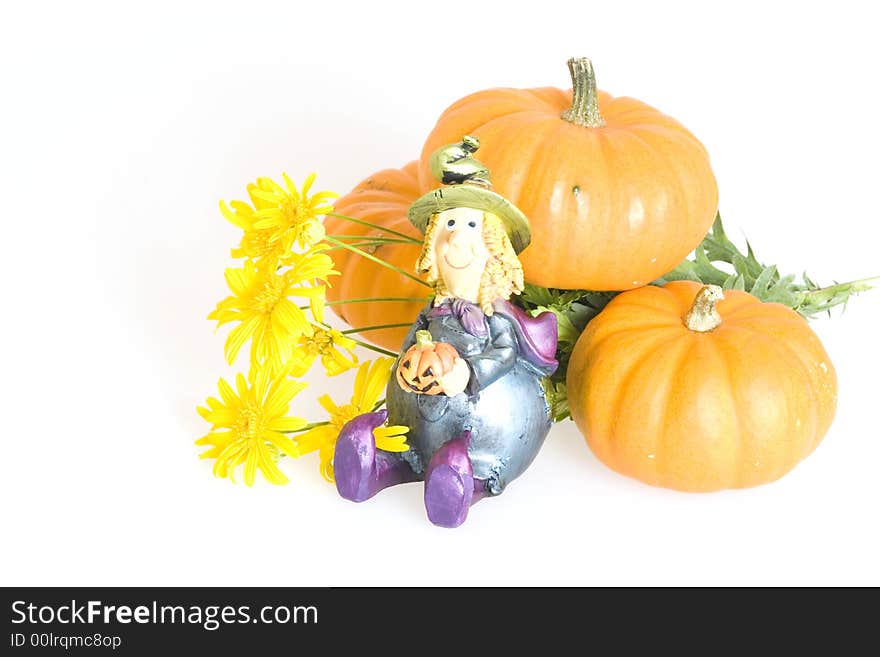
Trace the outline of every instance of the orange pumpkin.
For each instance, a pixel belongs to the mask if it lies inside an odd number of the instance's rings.
[[[335,203],[335,213],[374,223],[421,240],[421,233],[408,221],[407,212],[410,204],[422,194],[417,181],[417,162],[412,162],[401,169],[388,169],[377,172],[360,183],[348,194]],[[328,290],[328,300],[333,302],[374,297],[389,298],[426,298],[431,295],[431,290],[407,277],[354,253],[338,248],[331,252],[336,268],[342,274],[332,280],[333,287]],[[344,321],[354,327],[412,323],[427,301],[403,302],[376,301],[367,303],[358,302],[331,306]],[[363,248],[370,253],[414,275],[414,266],[420,252],[419,245],[391,242]],[[395,237],[376,229],[328,215],[324,223],[327,234],[367,237]],[[376,344],[395,351],[399,349],[408,329],[402,327],[364,332],[363,337]]]
[[[830,426],[836,407],[837,388],[835,371],[819,339],[800,315],[782,304],[761,302],[744,291],[722,291],[718,288],[682,280],[662,287],[648,286],[618,295],[587,327],[575,346],[568,368],[567,385],[571,415],[597,457],[614,470],[653,485],[688,491],[709,491],[758,485],[780,478],[816,448]]]
[[[399,385],[405,390],[409,390],[423,394],[434,395],[441,393],[442,389],[439,379],[452,370],[455,360],[459,355],[455,348],[450,344],[441,342],[433,342],[428,331],[419,330],[416,334],[417,341],[400,359],[396,374]]]
[[[499,88],[480,91],[457,101],[444,111],[422,149],[418,179],[426,190],[439,186],[430,173],[429,158],[436,149],[470,134],[480,138],[479,160],[489,168],[494,189],[517,205],[532,222],[532,243],[520,256],[528,282],[547,287],[599,290],[625,290],[644,285],[673,269],[700,242],[715,218],[718,202],[717,187],[704,146],[677,121],[636,99],[617,97],[596,90],[592,65],[585,59],[569,60],[574,92],[549,87],[530,89]]]

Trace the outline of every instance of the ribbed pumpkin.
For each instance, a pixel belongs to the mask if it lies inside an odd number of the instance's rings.
[[[459,355],[456,349],[450,344],[441,342],[436,343],[432,341],[430,332],[420,329],[416,334],[416,341],[401,358],[396,373],[397,382],[404,390],[413,391],[423,394],[434,395],[440,394],[443,390],[440,381],[444,375],[452,371],[456,359]]]
[[[479,160],[489,168],[494,189],[512,201],[529,217],[532,227],[532,245],[520,255],[528,282],[548,287],[600,290],[625,290],[647,284],[675,267],[701,240],[715,217],[718,201],[717,187],[705,148],[684,126],[641,101],[625,97],[615,98],[596,89],[592,66],[587,58],[569,60],[574,92],[550,87],[529,89],[499,88],[480,91],[459,100],[444,111],[423,147],[418,178],[425,189],[438,187],[429,170],[430,155],[438,148],[472,134],[480,139]]]
[[[417,162],[413,161],[401,169],[385,169],[368,177],[335,203],[335,213],[367,221],[405,234],[421,240],[421,234],[407,219],[409,205],[421,195],[417,177]],[[356,254],[338,248],[331,252],[336,268],[342,274],[332,279],[332,288],[328,290],[328,300],[333,301],[373,297],[416,298],[429,296],[432,290],[400,274]],[[360,327],[413,322],[426,302],[397,302],[377,301],[368,303],[355,303],[331,306],[344,321],[354,327]],[[414,275],[414,266],[421,249],[415,244],[387,243],[376,246],[363,247],[366,251]],[[395,237],[380,230],[328,215],[324,223],[327,234],[373,237]],[[362,337],[374,343],[394,351],[398,351],[408,328],[395,328],[365,332]]]
[[[819,339],[800,315],[782,304],[763,303],[744,291],[722,291],[718,288],[683,280],[660,287],[648,286],[618,295],[587,327],[577,343],[569,363],[567,385],[571,415],[597,457],[614,470],[653,485],[688,491],[709,491],[758,485],[781,477],[815,449],[830,426],[836,407],[837,388],[835,371]]]

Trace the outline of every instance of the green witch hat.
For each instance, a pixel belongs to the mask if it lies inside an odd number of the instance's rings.
[[[429,167],[435,178],[445,185],[420,197],[409,208],[408,216],[411,223],[424,234],[431,215],[450,209],[464,207],[490,212],[499,217],[505,228],[514,250],[518,255],[530,244],[530,226],[527,218],[515,205],[502,196],[492,191],[488,169],[471,155],[480,147],[477,137],[465,136],[461,142],[442,147],[432,154]]]

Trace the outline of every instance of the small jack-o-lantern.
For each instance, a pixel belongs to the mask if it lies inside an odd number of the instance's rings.
[[[429,330],[418,330],[416,334],[416,342],[400,359],[396,374],[398,383],[403,390],[420,394],[435,395],[442,393],[443,389],[439,379],[452,370],[455,360],[460,355],[451,344],[441,342],[437,343],[433,342]]]

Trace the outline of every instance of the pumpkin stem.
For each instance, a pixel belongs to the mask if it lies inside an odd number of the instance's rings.
[[[433,343],[431,333],[427,330],[418,330],[415,335],[416,339],[416,346],[421,350],[427,349],[432,347]]]
[[[587,58],[571,58],[567,62],[572,81],[573,94],[571,107],[561,114],[561,118],[576,125],[593,128],[604,126],[605,122],[599,111],[598,104],[598,97],[595,74],[591,61]]]
[[[716,308],[716,303],[724,298],[722,287],[715,285],[704,285],[696,295],[693,305],[684,318],[684,322],[688,329],[698,332],[708,332],[717,328],[723,321]]]

